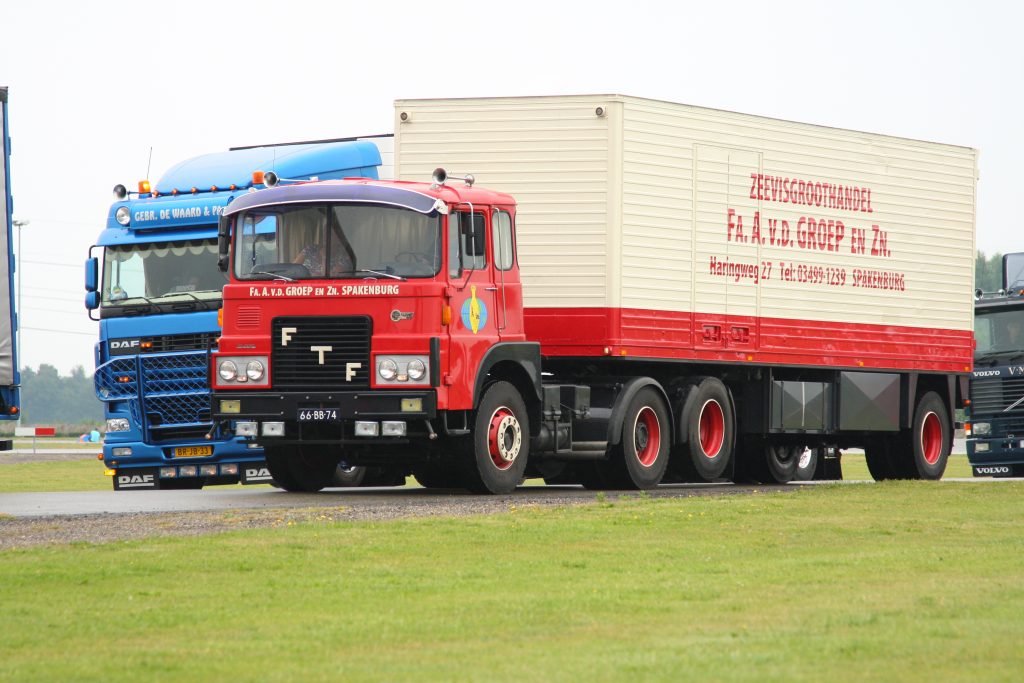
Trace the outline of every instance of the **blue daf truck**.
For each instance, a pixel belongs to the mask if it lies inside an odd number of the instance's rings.
[[[204,485],[270,482],[261,450],[235,436],[231,425],[214,422],[210,412],[209,354],[216,346],[219,334],[218,316],[224,278],[217,266],[217,226],[221,213],[236,197],[254,190],[253,171],[273,170],[280,179],[299,180],[357,177],[377,178],[382,152],[372,139],[348,139],[233,149],[189,159],[169,169],[153,188],[144,180],[134,192],[119,184],[104,228],[86,261],[86,306],[91,317],[99,321],[99,340],[95,348],[95,391],[105,408],[106,428],[102,455],[115,490],[200,488]]]
[[[970,400],[968,420],[965,424],[968,457],[974,476],[992,476],[997,477],[1024,476],[1024,253],[1012,253],[1003,256],[1003,288],[995,293],[976,291],[975,312],[975,353],[973,371],[970,383]]]
[[[20,409],[19,398],[20,377],[18,370],[15,332],[18,324],[15,314],[13,281],[14,265],[12,246],[12,206],[9,159],[10,151],[8,124],[8,88],[0,86],[0,146],[2,150],[0,157],[0,215],[3,219],[3,228],[0,232],[0,251],[2,255],[4,276],[0,278],[0,419],[13,420],[18,418]],[[0,450],[10,450],[12,442],[6,439],[0,441]]]

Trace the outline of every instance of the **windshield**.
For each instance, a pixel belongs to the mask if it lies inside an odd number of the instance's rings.
[[[219,300],[227,277],[217,268],[217,239],[205,239],[162,243],[108,246],[104,253],[102,303],[107,306],[148,302],[168,302],[180,299],[192,301],[198,300]]]
[[[236,277],[243,280],[333,278],[393,277],[398,279],[432,277],[438,273],[441,265],[441,238],[439,219],[407,209],[374,205],[304,205],[263,208],[242,214],[236,224],[234,270]]]
[[[976,345],[975,358],[995,353],[1024,351],[1024,308],[1015,308],[991,313],[976,313],[975,322],[975,333]]]

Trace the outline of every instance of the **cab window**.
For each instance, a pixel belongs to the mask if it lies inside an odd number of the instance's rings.
[[[480,270],[486,267],[485,222],[483,213],[473,213],[470,221],[470,213],[460,211],[449,214],[449,227],[448,244],[450,277],[462,277],[467,270]]]

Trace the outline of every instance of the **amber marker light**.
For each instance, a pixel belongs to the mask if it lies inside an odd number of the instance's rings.
[[[116,475],[116,470],[112,469],[105,469],[104,474],[106,476],[112,477]]]
[[[151,186],[149,180],[143,180],[138,182],[139,194],[147,194],[151,192]]]
[[[150,350],[154,347],[152,341],[144,341],[140,343],[140,348],[144,350]]]
[[[130,376],[124,375],[122,376],[117,376],[116,378],[116,382],[121,383],[129,383],[133,380]]]
[[[264,171],[254,171],[252,175],[252,181],[254,185],[264,184]]]
[[[217,312],[217,323],[218,327],[223,328],[223,308],[219,308]]]
[[[104,454],[101,453],[97,454],[97,460],[103,460],[103,455]]]
[[[620,350],[619,355],[622,356],[627,356],[628,354],[628,350],[624,348]]]
[[[442,305],[441,319],[442,325],[446,326],[450,325],[452,318],[452,314],[451,307],[447,305]]]
[[[14,415],[19,413],[19,409],[17,406],[11,406],[9,410],[10,414]]]

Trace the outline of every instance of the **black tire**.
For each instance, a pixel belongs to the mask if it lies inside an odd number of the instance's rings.
[[[796,470],[793,477],[794,481],[810,481],[814,479],[822,449],[818,448],[801,448],[798,454]]]
[[[268,468],[275,483],[281,488],[290,492],[315,492],[331,485],[340,457],[329,450],[306,446],[289,449],[282,447],[265,448],[264,453]]]
[[[672,449],[671,459],[674,467],[686,481],[712,481],[724,476],[730,464],[735,446],[735,417],[730,392],[721,381],[713,376],[690,381],[683,388],[683,399],[679,414],[679,441]]]
[[[660,483],[668,464],[671,445],[672,428],[670,414],[657,390],[650,386],[644,386],[634,395],[623,414],[621,440],[611,451],[609,460],[602,465],[606,471],[604,479],[616,488],[629,489],[652,489]]]
[[[946,468],[951,445],[951,427],[948,410],[945,403],[936,392],[928,392],[921,397],[915,410],[911,431],[911,442],[902,454],[904,462],[904,472],[908,479],[940,480]],[[907,458],[911,453],[913,460]]]
[[[875,481],[884,481],[899,478],[890,459],[891,442],[882,438],[878,438],[864,445],[865,461],[869,472]]]
[[[800,455],[804,449],[788,445],[780,445],[766,444],[764,448],[764,459],[767,476],[763,482],[785,484],[793,480],[796,474]]]
[[[425,488],[434,489],[459,489],[464,487],[460,474],[454,463],[446,464],[436,464],[414,467],[413,476],[419,484]]]
[[[405,485],[409,471],[406,467],[394,465],[386,465],[384,466],[370,466],[366,467],[366,473],[361,485],[363,487],[396,487]]]
[[[335,487],[357,487],[362,485],[367,473],[367,468],[360,466],[350,466],[343,461],[338,463],[332,478],[331,485]]]
[[[513,492],[523,478],[528,459],[530,440],[529,420],[523,400],[513,385],[504,381],[497,381],[486,387],[477,408],[471,437],[467,441],[467,451],[462,460],[463,486],[475,493],[500,494]]]

